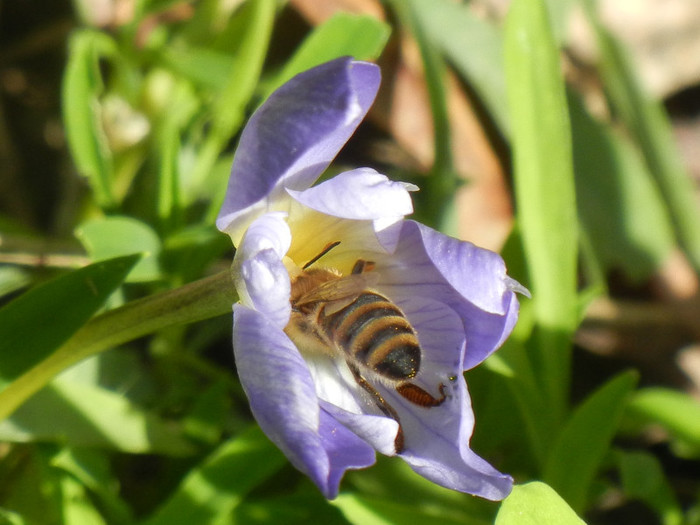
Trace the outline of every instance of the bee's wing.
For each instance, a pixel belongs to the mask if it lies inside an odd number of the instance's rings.
[[[318,302],[330,302],[350,299],[354,299],[367,289],[368,285],[368,280],[363,274],[353,274],[324,282],[301,296],[296,302],[296,306],[303,306]]]

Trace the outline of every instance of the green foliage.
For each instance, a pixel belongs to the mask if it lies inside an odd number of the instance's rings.
[[[525,282],[532,290],[536,330],[533,369],[538,369],[542,375],[543,389],[542,394],[548,405],[538,417],[542,421],[536,441],[545,448],[553,436],[553,428],[561,424],[568,393],[568,377],[561,372],[570,368],[569,338],[578,321],[576,293],[577,257],[577,221],[569,120],[558,54],[548,22],[546,9],[538,0],[522,0],[513,3],[505,28],[505,61],[511,126],[513,135],[515,191],[519,205],[518,216],[524,253],[527,260],[529,279]]]
[[[511,494],[503,503],[496,519],[495,525],[580,525],[584,523],[557,493],[549,486],[540,482],[531,482],[523,485],[516,486]]]
[[[133,253],[142,253],[143,257],[139,260],[126,277],[126,282],[133,282],[157,280],[161,274],[157,260],[161,250],[161,242],[157,235],[149,226],[130,217],[123,217],[111,216],[104,218],[90,220],[80,225],[75,231],[76,237],[81,240],[88,254],[92,260],[99,261]]]
[[[0,341],[0,353],[2,360],[0,378],[5,385],[15,379],[52,353],[92,316],[104,303],[110,294],[119,286],[138,259],[139,255],[131,255],[94,264],[67,274],[31,290],[0,309],[0,332],[4,335]],[[41,329],[36,329],[38,321]]]
[[[276,472],[285,461],[281,453],[264,436],[257,426],[253,426],[232,440],[225,442],[206,459],[202,464],[191,469],[172,495],[143,525],[163,525],[177,523],[186,523],[211,524],[222,523],[242,501],[245,495]]]
[[[590,488],[617,431],[620,419],[627,403],[629,396],[637,381],[637,374],[633,372],[626,372],[612,379],[593,393],[577,407],[561,430],[551,452],[549,453],[542,477],[575,509],[579,511],[584,510]]]
[[[56,192],[28,191],[34,221],[8,207],[0,212],[0,397],[0,522],[16,525],[55,524],[380,524],[579,524],[604,512],[603,501],[639,502],[664,525],[699,522],[698,481],[684,479],[684,493],[665,462],[696,462],[700,456],[700,403],[677,389],[650,386],[642,371],[610,373],[578,368],[571,344],[587,305],[600,294],[609,294],[610,275],[620,275],[627,286],[646,285],[673,253],[681,252],[700,269],[700,222],[690,180],[680,165],[663,105],[644,94],[623,49],[597,20],[593,0],[583,0],[600,49],[600,78],[609,103],[610,119],[592,114],[575,85],[566,85],[560,66],[569,12],[576,1],[513,0],[504,25],[480,17],[466,1],[414,0],[384,2],[387,19],[341,12],[319,23],[301,24],[296,5],[269,0],[177,2],[170,0],[136,1],[132,19],[97,28],[87,0],[75,0],[75,11],[83,21],[67,38],[60,96],[66,146]],[[237,138],[251,112],[277,87],[300,71],[343,54],[380,62],[386,83],[399,81],[393,70],[424,73],[428,104],[433,134],[434,164],[427,174],[411,174],[422,190],[415,199],[416,215],[452,234],[458,230],[455,193],[461,179],[452,157],[455,143],[448,71],[457,73],[505,167],[511,164],[516,225],[503,251],[511,275],[530,288],[533,300],[522,298],[519,324],[502,349],[467,377],[476,415],[473,448],[517,480],[512,494],[500,504],[463,496],[425,481],[396,458],[380,458],[372,469],[346,473],[338,499],[330,502],[272,446],[250,417],[247,400],[237,379],[230,346],[231,304],[237,300],[229,275],[231,244],[212,224],[222,202]],[[372,147],[362,148],[361,166],[381,150],[378,169],[391,173],[410,172],[387,133],[388,89],[367,126]],[[650,430],[668,446],[667,459],[644,442]],[[413,38],[420,64],[396,63]],[[64,175],[70,165],[81,179]]]

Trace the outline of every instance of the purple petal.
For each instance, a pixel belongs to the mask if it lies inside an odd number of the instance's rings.
[[[471,243],[452,238],[419,223],[410,221],[406,229],[416,228],[421,238],[425,252],[438,270],[451,286],[476,307],[489,313],[506,314],[511,297],[508,291],[505,263],[499,254],[476,246]]]
[[[495,470],[492,466],[469,449],[468,445],[474,423],[474,419],[465,383],[461,378],[444,386],[448,397],[441,406],[426,408],[417,406],[406,401],[393,391],[383,390],[384,397],[398,411],[405,438],[405,448],[400,455],[417,473],[434,482],[447,488],[480,496],[492,500],[500,500],[506,497],[512,488],[512,478]]]
[[[399,427],[397,421],[382,415],[362,414],[358,414],[346,411],[331,403],[325,401],[321,401],[321,407],[356,435],[368,443],[376,450],[384,455],[391,456],[395,455],[395,440]]]
[[[394,420],[384,416],[367,413],[369,407],[371,411],[379,412],[378,408],[372,404],[368,404],[366,395],[352,375],[344,359],[334,358],[330,356],[311,355],[305,357],[315,384],[317,394],[321,401],[321,407],[334,416],[337,420],[371,445],[378,451],[386,455],[395,455],[395,440],[398,430],[398,424]]]
[[[425,298],[431,298],[442,302],[457,313],[462,322],[466,344],[463,366],[465,370],[478,364],[499,347],[512,330],[517,320],[518,303],[509,280],[505,273],[505,266],[499,255],[465,242],[450,238],[412,221],[404,221],[398,245],[392,257],[385,260],[382,266],[376,266],[381,276],[379,288],[396,302],[412,296],[418,304]]]
[[[288,272],[282,261],[291,244],[291,233],[282,215],[278,213],[270,213],[255,220],[248,229],[235,255],[233,267],[235,284],[243,303],[253,307],[264,315],[279,328],[283,328],[289,320],[291,309],[289,301],[291,286]]]
[[[449,377],[462,375],[463,368],[463,361],[465,342],[464,328],[460,318],[455,311],[443,302],[426,297],[409,296],[392,298],[407,317],[411,324],[417,331],[423,352],[419,374],[416,379],[425,389],[434,390],[435,385],[446,382]]]
[[[320,413],[320,426],[319,430],[322,445],[328,455],[330,463],[330,470],[324,486],[321,490],[326,498],[331,499],[336,498],[341,479],[347,469],[360,469],[373,465],[376,460],[376,454],[374,449],[323,408]]]
[[[298,75],[275,91],[250,119],[242,134],[233,165],[225,199],[217,223],[218,229],[231,233],[238,230],[256,214],[270,208],[269,204],[282,196],[284,187],[299,190],[307,189],[326,168],[363,119],[373,101],[380,82],[380,72],[376,65],[344,57],[321,65]]]
[[[307,474],[328,498],[336,497],[341,476],[349,468],[362,468],[373,464],[375,460],[374,449],[320,408],[313,381],[306,364],[297,349],[284,332],[258,312],[240,304],[235,304],[234,309],[233,345],[237,369],[243,387],[249,400],[252,412],[260,427],[298,469]]]
[[[360,168],[339,174],[331,179],[303,191],[287,190],[290,195],[301,204],[322,213],[339,218],[358,220],[372,220],[388,218],[400,218],[413,212],[412,202],[408,190],[416,187],[404,183],[391,181],[385,176],[370,168]]]

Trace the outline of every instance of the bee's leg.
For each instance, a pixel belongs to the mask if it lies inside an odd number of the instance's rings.
[[[396,387],[397,392],[409,401],[417,405],[425,407],[432,407],[441,405],[445,401],[446,397],[444,390],[444,385],[440,384],[439,389],[441,396],[440,398],[436,398],[418,386],[411,383],[403,383]]]
[[[374,268],[375,264],[373,261],[369,261],[358,259],[355,263],[351,271],[351,274],[360,274],[365,272],[370,271]]]
[[[398,431],[394,442],[395,450],[397,454],[402,452],[404,448],[404,439],[403,432],[398,414],[396,412],[386,401],[381,395],[361,374],[358,368],[349,362],[348,366],[352,373],[356,381],[365,391],[369,393],[380,410],[387,416],[395,420],[398,424]]]

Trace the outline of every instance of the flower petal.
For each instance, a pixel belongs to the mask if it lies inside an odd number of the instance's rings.
[[[488,313],[505,314],[510,300],[505,264],[499,254],[476,246],[471,243],[452,238],[419,223],[410,221],[406,229],[416,228],[421,238],[425,252],[442,275],[466,300]]]
[[[300,203],[312,209],[331,216],[347,219],[360,220],[372,220],[388,218],[400,218],[413,212],[412,202],[408,190],[416,187],[404,183],[391,181],[385,176],[370,168],[360,168],[339,174],[331,179],[303,191],[287,190],[290,195]]]
[[[384,260],[382,265],[377,264],[377,270],[381,275],[378,287],[395,301],[411,295],[419,302],[424,298],[433,298],[444,303],[457,313],[461,319],[466,340],[466,347],[463,365],[465,370],[478,364],[499,347],[512,330],[517,320],[518,302],[505,271],[505,266],[499,255],[466,242],[450,238],[429,228],[409,220],[404,221],[398,245],[392,257]]]
[[[361,414],[352,413],[345,410],[325,401],[321,401],[321,407],[329,413],[338,421],[358,436],[371,445],[374,449],[383,454],[389,456],[395,455],[395,441],[399,427],[398,423],[394,420],[383,415]]]
[[[340,482],[346,470],[351,469],[360,469],[373,465],[377,459],[374,449],[322,407],[320,414],[320,424],[319,431],[322,445],[328,455],[330,466],[330,470],[325,485],[321,490],[326,498],[333,499],[337,496]]]
[[[398,430],[398,425],[396,421],[383,415],[375,415],[379,410],[372,402],[366,399],[366,395],[357,384],[344,360],[326,356],[313,355],[305,357],[316,387],[317,394],[321,402],[321,407],[382,454],[389,455],[395,455],[395,440]]]
[[[253,415],[265,433],[283,452],[296,467],[310,477],[327,498],[335,497],[342,474],[349,468],[363,468],[375,462],[374,449],[348,430],[325,411],[320,409],[313,382],[306,364],[296,348],[283,331],[270,322],[262,314],[243,305],[235,304],[234,311],[233,344],[236,364],[241,383],[249,400]]]
[[[427,408],[417,406],[400,397],[395,391],[381,390],[386,400],[390,402],[399,415],[405,438],[405,448],[400,455],[418,474],[444,487],[476,495],[491,500],[500,500],[506,497],[512,489],[512,478],[495,470],[492,466],[469,449],[469,441],[473,429],[474,419],[469,398],[464,381],[460,378],[444,387],[448,398],[439,406]]]
[[[284,187],[300,190],[308,188],[326,168],[360,123],[371,105],[379,85],[380,73],[376,65],[344,57],[321,65],[298,75],[274,92],[250,119],[242,134],[233,165],[225,200],[217,221],[217,228],[230,234],[236,245],[247,224],[259,213],[273,209],[277,200],[284,196]]]
[[[291,233],[281,213],[269,213],[255,220],[247,230],[234,258],[233,268],[235,285],[243,304],[253,307],[264,315],[279,328],[283,328],[289,320],[291,309],[289,301],[291,286],[288,272],[282,261],[291,244]]]

